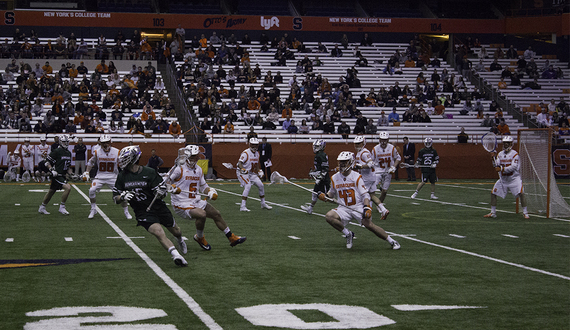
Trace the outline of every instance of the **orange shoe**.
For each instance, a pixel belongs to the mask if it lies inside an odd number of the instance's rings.
[[[198,238],[197,235],[194,235],[194,239],[203,249],[208,251],[211,250],[211,247],[205,239],[205,237]]]
[[[495,218],[497,217],[495,213],[491,213],[484,215],[484,218]]]
[[[530,218],[529,214],[524,214],[523,213],[524,219],[530,219]]]
[[[246,241],[247,238],[246,237],[242,237],[236,236],[236,235],[232,233],[233,234],[229,237],[230,245],[231,246],[233,247]]]

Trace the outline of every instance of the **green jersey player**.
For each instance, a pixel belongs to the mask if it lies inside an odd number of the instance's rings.
[[[176,265],[181,266],[188,266],[187,262],[176,249],[170,239],[167,238],[162,226],[166,227],[173,235],[177,238],[180,250],[183,254],[187,254],[187,248],[182,236],[181,232],[165,202],[161,199],[167,195],[166,185],[160,176],[154,169],[139,165],[138,164],[141,152],[138,146],[127,146],[120,151],[119,156],[119,167],[123,170],[118,174],[113,191],[113,200],[118,204],[127,201],[133,209],[139,226],[143,227],[158,239],[161,244],[171,255]]]
[[[64,215],[68,215],[69,213],[66,209],[65,204],[71,190],[71,186],[67,182],[67,176],[71,174],[71,153],[68,149],[70,139],[69,135],[61,135],[58,140],[59,146],[50,153],[46,158],[45,165],[52,175],[52,178],[49,190],[44,197],[43,201],[39,208],[39,213],[46,214],[51,214],[46,210],[46,206],[49,202],[57,190],[63,189],[63,193],[61,198],[61,202],[59,206],[59,212]]]
[[[432,146],[433,142],[432,138],[424,138],[424,143],[425,147],[419,151],[417,160],[415,166],[417,167],[421,167],[421,172],[422,178],[415,191],[411,197],[412,199],[416,198],[418,193],[423,186],[429,181],[431,184],[431,199],[439,199],[435,195],[435,182],[437,182],[436,170],[435,170],[439,162],[439,157],[437,152]]]
[[[302,204],[301,209],[305,210],[308,214],[312,214],[313,208],[317,201],[319,193],[326,193],[330,188],[329,163],[328,157],[324,150],[326,146],[326,142],[320,138],[313,143],[313,151],[315,155],[314,160],[314,169],[310,171],[309,175],[315,180],[315,183],[313,191],[311,204],[308,206]]]

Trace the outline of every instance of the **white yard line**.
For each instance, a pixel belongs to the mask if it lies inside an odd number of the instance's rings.
[[[125,242],[130,247],[139,255],[155,273],[160,278],[170,287],[177,296],[183,300],[193,313],[197,315],[200,319],[209,329],[218,330],[222,330],[223,328],[215,322],[213,318],[203,311],[203,310],[191,296],[175,282],[150,258],[105,214],[97,205],[97,211],[102,217]],[[72,185],[79,194],[89,202],[89,197],[75,185]]]

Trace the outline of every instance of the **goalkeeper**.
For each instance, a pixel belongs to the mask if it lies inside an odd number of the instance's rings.
[[[315,205],[318,199],[318,194],[328,192],[330,188],[329,163],[328,157],[324,150],[326,146],[326,142],[322,139],[318,139],[313,143],[314,161],[314,169],[309,172],[309,176],[315,180],[315,184],[313,190],[315,193],[312,194],[312,200],[309,206],[303,205],[302,204],[301,209],[305,211],[309,214],[312,214],[314,205]]]
[[[182,237],[181,229],[177,225],[173,216],[166,204],[162,199],[167,195],[167,186],[163,181],[159,174],[153,169],[145,166],[138,165],[141,152],[138,146],[127,146],[120,151],[118,164],[121,169],[117,177],[113,191],[113,200],[118,204],[127,201],[134,210],[137,221],[137,226],[141,226],[157,238],[162,246],[170,253],[175,264],[179,266],[188,266],[187,262],[180,253],[186,254],[187,250],[187,246]],[[178,241],[180,252],[176,250],[175,246],[165,233],[162,226],[166,227],[176,238]]]
[[[200,150],[198,146],[194,145],[188,145],[183,150],[183,154],[179,156],[176,164],[168,173],[166,179],[168,188],[171,193],[171,203],[175,213],[185,219],[195,219],[196,233],[193,238],[204,250],[211,250],[211,246],[206,240],[204,236],[204,230],[206,218],[212,218],[216,225],[227,237],[232,247],[245,242],[246,237],[239,237],[232,233],[218,210],[205,200],[200,198],[199,192],[205,193],[210,200],[216,200],[218,196],[217,191],[213,188],[209,187],[205,180],[202,169],[197,163],[200,155]]]

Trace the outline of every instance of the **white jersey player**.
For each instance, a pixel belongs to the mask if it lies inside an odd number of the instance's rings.
[[[38,167],[36,174],[36,180],[39,182],[44,181],[49,171],[45,164],[45,162],[50,152],[51,147],[47,144],[47,140],[45,136],[40,136],[40,144],[35,146],[35,163]]]
[[[380,200],[375,195],[376,190],[377,180],[375,172],[374,160],[370,151],[365,147],[366,143],[366,138],[360,135],[355,137],[354,141],[354,145],[357,152],[355,156],[355,163],[354,167],[362,176],[364,184],[370,196],[370,200],[377,205],[381,204]],[[381,218],[385,220],[385,217]]]
[[[87,163],[86,170],[82,176],[82,180],[89,181],[90,177],[89,173],[93,167],[97,167],[97,173],[91,184],[89,191],[89,193],[91,208],[88,218],[92,219],[97,212],[96,201],[96,195],[105,184],[110,189],[114,188],[118,173],[119,149],[111,147],[111,137],[107,135],[102,135],[100,138],[101,147],[93,152],[92,156]],[[128,203],[124,201],[122,204],[124,210],[124,214],[127,219],[132,219],[132,217],[128,210]]]
[[[391,181],[392,173],[394,173],[401,160],[400,156],[394,145],[389,143],[389,135],[386,131],[379,134],[380,140],[379,144],[374,147],[371,152],[375,167],[375,172],[377,179],[377,184],[380,184],[381,192],[378,206],[378,210],[382,215],[383,221],[388,216],[389,212],[384,206],[383,203],[386,197]]]
[[[244,188],[242,195],[242,200],[240,208],[240,211],[244,211],[248,212],[250,211],[246,206],[246,202],[252,185],[254,185],[258,188],[261,201],[261,209],[271,209],[273,208],[265,203],[264,186],[260,178],[264,175],[260,169],[259,164],[259,155],[258,151],[259,142],[257,138],[251,138],[249,141],[249,148],[243,151],[240,156],[236,171],[238,179]]]
[[[35,176],[34,167],[34,161],[35,147],[31,145],[30,146],[30,141],[29,137],[24,139],[24,144],[21,148],[21,150],[23,161],[23,165],[24,173],[27,172],[31,175],[34,181],[36,180]]]
[[[184,148],[184,154],[178,157],[179,160],[167,175],[166,180],[170,185],[169,189],[171,193],[171,203],[175,213],[185,219],[195,219],[196,233],[193,239],[205,250],[211,250],[211,246],[206,240],[204,236],[204,230],[206,218],[212,218],[219,229],[224,232],[232,247],[245,242],[246,237],[240,237],[232,233],[218,210],[205,200],[200,198],[200,193],[207,194],[208,198],[212,200],[216,200],[218,196],[217,191],[213,188],[209,187],[205,180],[202,169],[197,163],[199,159],[200,151],[199,147],[195,145],[189,145]]]
[[[520,198],[521,204],[523,208],[523,214],[525,219],[529,218],[527,207],[526,198],[520,174],[520,162],[518,152],[512,149],[513,143],[513,137],[507,135],[502,138],[503,145],[503,149],[495,158],[495,154],[492,152],[493,161],[493,165],[499,174],[499,179],[495,184],[491,193],[491,212],[483,217],[489,218],[496,218],[496,213],[497,195],[503,199],[504,199],[510,191],[515,198]]]
[[[16,181],[20,181],[20,169],[22,161],[21,157],[20,156],[20,151],[16,149],[13,153],[9,153],[8,156],[8,173],[12,174],[12,179],[15,179]]]
[[[377,236],[387,241],[391,244],[392,248],[396,250],[400,248],[399,243],[391,238],[382,228],[374,224],[371,219],[372,213],[370,206],[369,194],[362,177],[359,173],[352,170],[355,161],[353,152],[344,151],[340,153],[337,159],[339,163],[339,172],[333,175],[331,179],[331,187],[327,194],[323,193],[319,194],[319,199],[325,201],[335,198],[337,199],[338,207],[331,210],[325,215],[327,222],[333,227],[344,234],[346,238],[346,247],[350,249],[353,244],[354,233],[345,228],[352,219],[356,220],[366,228],[371,231]]]

